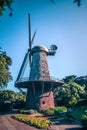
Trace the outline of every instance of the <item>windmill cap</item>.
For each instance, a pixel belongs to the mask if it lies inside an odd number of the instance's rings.
[[[42,46],[36,46],[32,48],[31,52],[32,54],[36,52],[44,51],[44,52],[48,53],[48,49],[44,46],[40,45]]]

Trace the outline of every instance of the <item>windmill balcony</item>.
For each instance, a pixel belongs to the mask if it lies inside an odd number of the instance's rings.
[[[28,81],[32,81],[33,80],[29,80],[29,77],[25,77],[15,82],[16,83],[24,82]],[[56,77],[52,76],[50,76],[50,80],[48,81],[58,81],[60,80]],[[37,80],[39,79],[35,78],[35,81],[43,81],[41,80]],[[45,81],[45,80],[44,79],[44,81]]]
[[[20,88],[28,88],[32,87],[33,83],[34,85],[35,86],[39,86],[37,87],[42,86],[43,83],[45,88],[47,85],[48,89],[50,86],[54,86],[52,87],[55,88],[62,85],[63,83],[64,85],[63,81],[58,80],[58,78],[52,76],[51,75],[49,80],[45,80],[39,79],[40,80],[37,79],[33,80],[29,80],[29,77],[27,77],[20,79],[19,80],[15,82],[15,87]]]

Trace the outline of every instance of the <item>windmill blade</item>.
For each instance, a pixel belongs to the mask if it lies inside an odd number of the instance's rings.
[[[31,40],[31,46],[33,44],[35,36],[36,36],[37,29],[36,29]]]
[[[27,65],[28,61],[29,57],[28,59],[29,55],[29,51],[28,51],[25,56],[22,64],[18,75],[16,81],[22,80],[20,79],[22,78]]]
[[[31,50],[32,48],[30,48],[29,51],[30,51],[29,56],[30,67],[31,67],[32,59]],[[33,44],[36,33],[37,29],[36,29],[31,40],[31,47],[32,47],[32,43]]]
[[[32,58],[32,57],[30,53],[29,56],[29,62],[31,68]]]
[[[31,40],[31,25],[30,18],[30,14],[28,14],[28,18],[29,30],[29,63],[31,68],[32,58],[31,51],[32,49],[32,45],[36,34],[37,28],[35,31]]]
[[[29,30],[29,49],[31,49],[31,27],[30,18],[30,14],[28,14],[28,18]]]
[[[30,14],[28,14],[28,18],[29,30],[29,64],[31,68],[31,51],[32,47],[31,42],[31,27],[30,18]]]

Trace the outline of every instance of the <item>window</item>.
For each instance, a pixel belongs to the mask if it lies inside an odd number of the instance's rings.
[[[42,101],[42,104],[45,104],[45,101]]]

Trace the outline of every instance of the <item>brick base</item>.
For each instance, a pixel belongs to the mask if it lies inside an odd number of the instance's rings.
[[[39,111],[43,110],[44,109],[50,108],[54,108],[54,101],[53,92],[52,91],[50,92],[45,93],[39,98],[39,102],[38,107]]]

